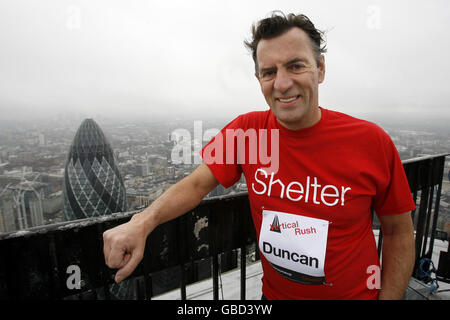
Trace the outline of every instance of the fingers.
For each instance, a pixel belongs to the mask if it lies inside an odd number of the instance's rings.
[[[137,266],[142,259],[142,254],[138,253],[135,250],[133,253],[129,254],[128,262],[122,267],[118,270],[115,276],[115,280],[117,284],[118,283],[129,276]]]
[[[110,242],[107,237],[108,237],[107,232],[104,232],[103,235],[103,249],[105,261],[105,264],[109,266],[108,262],[109,254],[111,250]]]
[[[125,266],[129,261],[131,258],[131,253],[125,253],[123,256],[122,260],[116,268],[120,269],[121,268]]]
[[[104,249],[103,247],[105,261],[106,265],[111,268],[120,268],[126,264],[129,261],[130,255],[128,252],[126,245],[123,241],[119,240],[114,240],[113,235],[111,235],[107,232],[103,233],[104,245]]]

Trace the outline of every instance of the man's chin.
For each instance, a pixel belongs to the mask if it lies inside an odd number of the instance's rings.
[[[301,117],[297,118],[287,117],[277,117],[278,122],[284,127],[291,130],[297,130],[301,125]]]

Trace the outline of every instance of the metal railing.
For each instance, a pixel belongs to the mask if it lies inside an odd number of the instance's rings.
[[[437,222],[439,214],[445,159],[448,154],[442,154],[440,155],[424,157],[403,161],[404,168],[406,173],[413,197],[417,207],[412,213],[415,229],[415,238],[416,260],[413,276],[417,278],[419,270],[419,263],[421,259],[426,258],[431,259],[436,235]]]
[[[6,234],[0,234],[0,299],[115,299],[112,289],[118,286],[113,282],[114,270],[109,269],[105,264],[103,253],[103,240],[102,235],[104,231],[129,220],[135,212],[126,212],[106,216],[73,221],[38,227]],[[186,285],[199,280],[198,271],[198,262],[211,263],[211,274],[213,281],[213,299],[219,299],[219,290],[220,256],[228,252],[238,253],[240,262],[240,299],[246,300],[246,260],[248,248],[255,245],[256,236],[251,217],[247,193],[202,200],[199,206],[181,217],[157,227],[148,237],[144,257],[128,281],[133,284],[134,299],[150,299],[154,294],[154,275],[164,270],[178,270],[181,299],[186,299]],[[416,262],[425,257],[431,257],[438,215],[445,158],[447,154],[438,155],[408,160],[403,162],[404,167],[417,208],[412,214],[416,232]],[[67,284],[71,275],[70,266],[79,267],[81,282],[76,289],[70,288]],[[380,251],[382,242],[382,233],[380,232],[378,242]],[[417,262],[414,274],[417,275]]]

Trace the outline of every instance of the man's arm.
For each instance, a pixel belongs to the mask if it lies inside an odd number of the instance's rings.
[[[176,184],[172,186],[148,207],[143,211],[137,214],[133,215],[130,221],[107,231],[103,233],[105,262],[111,268],[118,268],[115,278],[115,282],[120,282],[131,274],[143,257],[145,246],[146,238],[158,225],[178,217],[187,212],[198,205],[205,196],[216,187],[219,183],[206,164],[202,163],[196,170]]]
[[[382,256],[381,289],[379,296],[380,300],[402,299],[406,290],[414,268],[415,256],[414,228],[413,226],[410,212],[401,214],[384,216],[378,216],[381,223],[381,229],[383,233]]]

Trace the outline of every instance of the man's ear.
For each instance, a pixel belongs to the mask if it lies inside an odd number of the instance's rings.
[[[319,71],[318,78],[318,82],[321,83],[324,81],[325,75],[325,60],[324,55],[321,55],[320,60]]]

